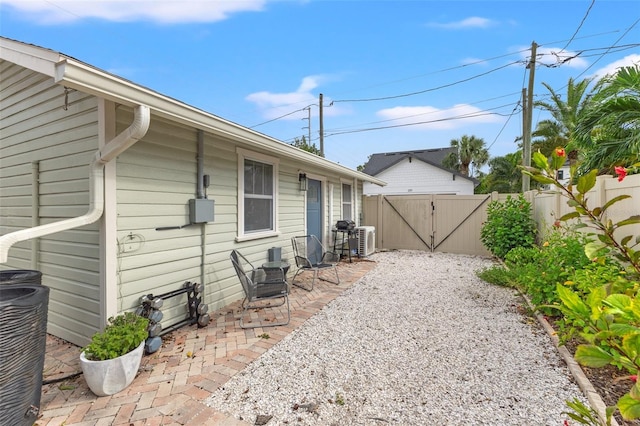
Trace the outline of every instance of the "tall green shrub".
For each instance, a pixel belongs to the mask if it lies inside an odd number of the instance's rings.
[[[516,247],[532,247],[535,241],[536,226],[531,214],[531,205],[521,194],[517,197],[507,196],[506,200],[502,202],[498,201],[493,201],[488,205],[487,213],[488,217],[481,230],[481,241],[490,252],[498,258],[503,259],[510,250]]]

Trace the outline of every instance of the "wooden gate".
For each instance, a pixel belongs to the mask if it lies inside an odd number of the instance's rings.
[[[363,197],[363,226],[376,226],[376,248],[381,249],[408,249],[479,255],[491,255],[480,241],[480,231],[483,223],[486,219],[486,209],[492,199],[498,199],[498,193],[482,195],[439,195],[435,194],[415,195],[380,195]]]

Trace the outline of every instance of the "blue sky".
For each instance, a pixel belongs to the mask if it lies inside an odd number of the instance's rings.
[[[323,94],[324,149],[326,158],[352,168],[365,163],[371,153],[445,147],[465,134],[484,139],[492,157],[516,151],[515,139],[522,134],[521,96],[529,77],[526,65],[533,40],[539,45],[533,99],[544,100],[549,92],[541,84],[546,83],[562,94],[570,77],[577,80],[604,75],[621,66],[640,63],[640,7],[636,0],[519,1],[339,0],[270,1],[266,0],[227,1],[199,0],[167,1],[157,0],[77,1],[57,0],[0,0],[0,35],[55,50],[237,123],[286,142],[308,135],[311,123],[311,140],[319,146],[319,94]],[[534,110],[533,123],[548,117]]]

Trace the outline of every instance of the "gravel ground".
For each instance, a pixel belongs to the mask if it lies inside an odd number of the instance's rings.
[[[207,402],[211,407],[257,425],[272,416],[267,425],[501,425],[563,425],[565,401],[576,397],[585,400],[549,338],[534,321],[520,314],[521,300],[513,290],[490,285],[476,277],[475,272],[491,265],[491,260],[479,257],[410,251],[382,252],[370,257],[377,262],[376,268],[215,392]]]

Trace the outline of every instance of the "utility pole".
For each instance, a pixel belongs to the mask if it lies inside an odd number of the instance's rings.
[[[527,89],[523,87],[522,92],[522,112],[523,116],[522,123],[522,139],[523,143],[522,164],[524,166],[529,166],[531,161],[530,142],[530,137],[526,136],[530,134],[527,124],[528,109],[527,100]],[[530,189],[530,176],[526,174],[522,173],[522,192],[524,193]]]
[[[533,40],[531,47],[531,56],[530,61],[527,67],[529,70],[529,77],[528,88],[526,92],[523,88],[523,166],[527,167],[531,165],[531,144],[532,122],[533,100],[533,95],[537,48],[537,44]],[[523,193],[530,189],[530,177],[523,173],[522,186]]]
[[[303,109],[308,111],[308,118],[306,118],[307,122],[308,120],[308,125],[307,127],[303,127],[303,129],[307,128],[308,130],[308,138],[307,143],[311,145],[311,106],[308,106]],[[305,120],[306,119],[304,117],[303,120]]]
[[[324,94],[320,93],[319,98],[319,142],[320,156],[324,158],[324,137],[323,114],[323,95]]]

